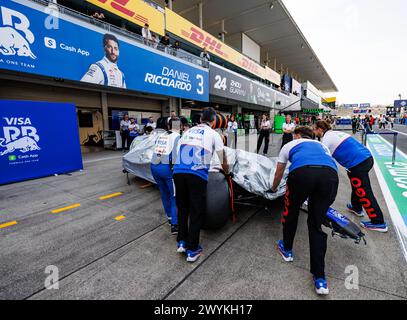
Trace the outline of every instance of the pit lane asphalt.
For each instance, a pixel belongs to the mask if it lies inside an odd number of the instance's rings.
[[[221,231],[201,233],[205,253],[196,264],[190,265],[175,252],[175,238],[171,236],[161,204],[158,190],[154,187],[145,188],[146,182],[134,179],[129,187],[122,172],[120,152],[104,152],[85,156],[85,171],[8,185],[0,187],[0,223],[17,220],[17,225],[0,230],[1,273],[0,286],[0,299],[319,299],[314,293],[309,272],[309,256],[306,215],[301,213],[295,245],[295,263],[285,264],[275,250],[275,242],[282,237],[280,218],[283,210],[282,201],[271,202],[268,212],[254,208],[239,207],[235,226],[230,223]],[[390,224],[389,234],[367,233],[367,246],[354,244],[352,241],[329,237],[326,270],[332,293],[326,299],[407,299],[407,267],[391,224],[385,203],[376,178],[372,176],[373,188]],[[340,172],[341,183],[335,207],[343,212],[350,193],[349,185],[345,172]],[[51,264],[59,268],[59,290],[46,290],[44,285],[47,275],[44,270]],[[356,266],[359,271],[359,290],[346,290],[345,284],[347,266]],[[50,214],[51,210],[76,203],[82,204],[79,208],[57,214]],[[122,191],[124,195],[102,201],[98,197]],[[270,153],[274,156],[280,144],[278,138],[274,138]],[[127,217],[119,222],[114,219],[121,214]]]
[[[397,148],[403,152],[405,154],[407,154],[407,126],[405,125],[394,125],[394,129],[392,130],[399,132],[397,139]],[[384,138],[393,145],[393,136],[386,136],[385,134]],[[377,127],[375,129],[376,132],[380,132]]]

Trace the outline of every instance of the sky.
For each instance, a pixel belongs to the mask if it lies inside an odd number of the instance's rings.
[[[338,97],[338,104],[370,103],[372,104],[391,105],[401,93],[403,99],[407,99],[407,0],[282,0],[338,88],[339,93],[332,95]]]

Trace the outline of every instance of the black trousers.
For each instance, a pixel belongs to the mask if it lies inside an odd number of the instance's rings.
[[[353,134],[356,134],[357,132],[357,125],[355,124],[353,125],[352,126],[352,130]]]
[[[126,143],[127,141],[127,149],[129,149],[130,145],[129,141],[130,133],[129,131],[123,131],[121,132],[122,144],[122,150],[125,150]]]
[[[325,221],[327,211],[334,201],[336,197],[338,188],[339,180],[337,172],[329,167],[302,167],[290,173],[287,182],[287,189],[285,199],[285,210],[283,214],[283,227],[284,245],[286,250],[292,250],[298,222],[299,212],[301,206],[308,198],[308,225],[311,268],[311,273],[317,278],[325,278],[325,256],[327,248],[327,235],[322,230],[321,226]]]
[[[357,166],[348,170],[348,176],[350,180],[352,188],[352,192],[351,201],[353,208],[357,211],[362,211],[363,207],[370,218],[372,223],[376,224],[380,224],[384,223],[383,213],[374,195],[371,185],[370,181],[369,174],[374,165],[374,161],[373,157],[371,157],[365,161]]]
[[[293,142],[293,135],[291,134],[284,133],[282,139],[282,144],[281,149],[287,144],[291,142],[292,140]]]
[[[174,174],[173,178],[175,183],[176,191],[176,200],[178,211],[178,219],[179,229],[177,242],[184,241],[189,250],[197,250],[200,240],[200,231],[205,219],[206,207],[207,181],[193,174]]]
[[[270,139],[270,130],[261,130],[260,133],[257,146],[257,152],[258,154],[260,150],[263,143],[263,140],[265,140],[265,144],[263,152],[265,154],[269,153],[268,152],[269,145]]]

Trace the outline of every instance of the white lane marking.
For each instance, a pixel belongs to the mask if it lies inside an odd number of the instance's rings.
[[[402,151],[398,148],[397,149],[397,153],[398,153],[407,159],[407,155]],[[391,146],[391,147],[393,151],[393,144],[392,144],[381,136],[379,137],[383,139],[382,140],[390,146]]]
[[[401,132],[396,130],[392,130],[390,131],[395,132],[402,135],[407,136],[407,133]]]
[[[124,156],[116,156],[114,157],[109,157],[98,159],[85,161],[82,163],[86,164],[98,162],[103,161],[118,159],[120,159]]]
[[[378,161],[374,161],[374,168],[380,187],[385,199],[391,219],[399,241],[401,245],[403,254],[406,261],[407,261],[407,229],[404,221],[391,193],[382,173],[378,165]],[[389,142],[384,139],[385,138],[379,137],[391,146],[393,146]],[[370,150],[369,141],[368,143],[368,147]],[[401,155],[406,155],[400,152]]]

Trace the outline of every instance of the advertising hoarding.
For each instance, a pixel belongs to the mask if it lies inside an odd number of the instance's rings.
[[[164,13],[159,11],[141,0],[85,0],[103,9],[129,21],[143,27],[146,23],[149,24],[150,30],[160,35],[164,35],[165,31],[165,20]]]
[[[236,73],[230,71],[215,64],[211,63],[210,66],[210,94],[226,98],[249,103],[254,104],[258,104],[264,106],[272,106],[273,99],[272,96],[274,93],[271,89],[254,82],[247,78]]]
[[[278,86],[282,85],[281,84],[281,77],[279,73],[275,71],[268,67],[265,67],[265,79]]]
[[[299,96],[297,97],[301,97],[302,95],[302,87],[301,83],[300,83],[296,80],[293,78],[292,81],[292,92],[293,94]]]
[[[103,29],[70,16],[60,14],[58,29],[48,28],[44,23],[48,16],[42,5],[21,0],[1,2],[0,29],[0,69],[5,69],[77,81],[163,95],[203,101],[209,101],[208,84],[208,71],[202,68],[152,49],[145,48],[130,38],[109,33]]]
[[[216,96],[261,106],[273,108],[282,109],[298,101],[299,103],[299,97],[284,94],[275,90],[270,87],[266,86],[213,63],[210,63],[210,94]],[[300,110],[300,104],[294,105],[286,111],[293,111]],[[280,105],[276,105],[278,101]]]
[[[201,48],[206,47],[209,52],[253,74],[262,79],[265,79],[265,68],[245,56],[234,49],[228,46],[216,37],[206,32],[166,7],[166,29],[175,35]]]
[[[311,82],[308,81],[303,84],[302,85],[302,89],[305,93],[305,95],[306,97],[319,105],[321,102],[321,97],[319,91]]]
[[[394,107],[402,107],[406,108],[407,106],[407,100],[395,100],[394,103]]]
[[[285,74],[282,77],[281,85],[282,89],[283,90],[290,93],[292,92],[292,79],[289,75]]]
[[[83,169],[78,126],[75,107],[73,104],[24,101],[12,101],[0,100],[0,129],[0,184],[4,184],[52,175],[65,173]],[[63,119],[63,121],[53,121],[52,119]]]

